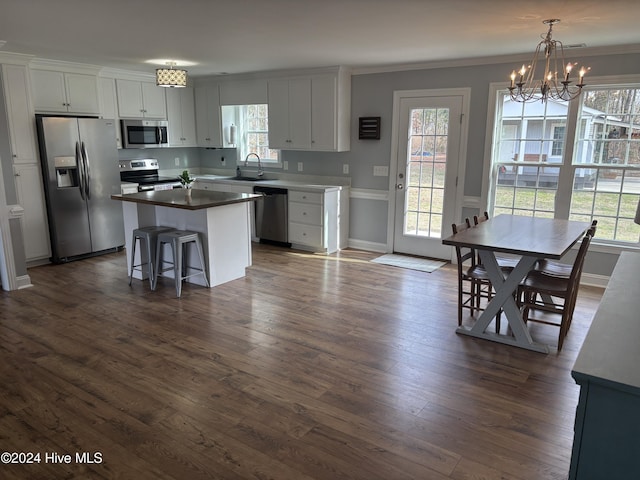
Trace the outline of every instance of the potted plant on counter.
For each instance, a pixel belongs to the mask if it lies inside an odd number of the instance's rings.
[[[181,184],[183,189],[186,189],[186,195],[190,197],[195,178],[190,176],[188,170],[184,170],[180,176],[179,177]]]

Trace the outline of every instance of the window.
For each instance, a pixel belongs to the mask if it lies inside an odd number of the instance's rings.
[[[551,148],[551,156],[558,157],[562,156],[566,126],[562,125],[553,125],[553,140]]]
[[[242,137],[240,143],[240,149],[241,159],[244,160],[248,154],[253,153],[259,155],[262,163],[273,166],[280,165],[279,150],[270,149],[268,145],[268,107],[265,103],[255,105],[244,105],[239,107],[239,116],[241,124],[240,132],[242,132]],[[249,159],[252,164],[256,160],[254,156]]]
[[[624,86],[592,86],[580,96],[578,108],[570,108],[569,103],[551,100],[524,104],[511,101],[507,91],[498,91],[492,149],[492,176],[490,186],[490,207],[494,215],[504,213],[545,217],[565,218],[584,221],[598,220],[597,239],[612,243],[638,243],[640,228],[632,222],[640,195],[640,84]]]

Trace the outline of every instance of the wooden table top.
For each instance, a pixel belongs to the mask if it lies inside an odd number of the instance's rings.
[[[580,239],[586,230],[590,227],[590,223],[586,222],[508,215],[503,214],[490,219],[472,228],[463,231],[442,240],[444,245],[460,246],[542,258],[559,259]]]
[[[111,195],[112,200],[117,200],[131,202],[148,204],[173,208],[178,208],[192,210],[197,210],[250,201],[262,198],[262,195],[245,193],[236,193],[194,189],[188,197],[184,189],[174,189],[172,190],[150,191],[128,194]]]

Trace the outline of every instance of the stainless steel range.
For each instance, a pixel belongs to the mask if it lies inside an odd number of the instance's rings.
[[[167,177],[158,175],[158,163],[156,159],[149,158],[147,159],[119,160],[120,174],[121,182],[130,182],[138,184],[138,191],[163,190],[167,190],[182,187],[178,177]]]

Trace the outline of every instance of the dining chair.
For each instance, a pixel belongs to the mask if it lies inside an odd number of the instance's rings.
[[[589,229],[583,238],[577,255],[572,266],[569,278],[548,275],[540,271],[532,270],[522,282],[518,291],[518,302],[522,312],[524,322],[535,322],[560,327],[557,350],[562,350],[563,343],[572,321],[585,257],[592,238],[591,229]],[[531,310],[535,310],[560,315],[560,321],[554,321],[545,315],[533,317],[528,316]]]
[[[520,259],[518,256],[509,257],[497,254],[495,256],[499,267],[507,272],[514,269]],[[480,216],[474,215],[474,225],[476,226],[490,219],[487,210]]]
[[[468,308],[473,317],[475,311],[481,311],[485,309],[481,305],[481,298],[491,299],[493,295],[493,289],[487,273],[483,265],[478,262],[478,257],[477,253],[474,249],[455,246],[458,272],[458,325],[462,326],[463,309]],[[460,224],[452,224],[452,230],[454,235],[472,227],[467,217],[464,223]],[[499,331],[499,316],[496,320],[496,331]],[[468,284],[468,289],[464,286]]]
[[[534,267],[534,270],[542,273],[546,275],[563,278],[567,278],[570,276],[572,268],[572,264],[569,264],[548,259],[540,259]],[[591,233],[591,237],[594,237],[597,229],[597,220],[593,220],[591,226],[588,231]]]

